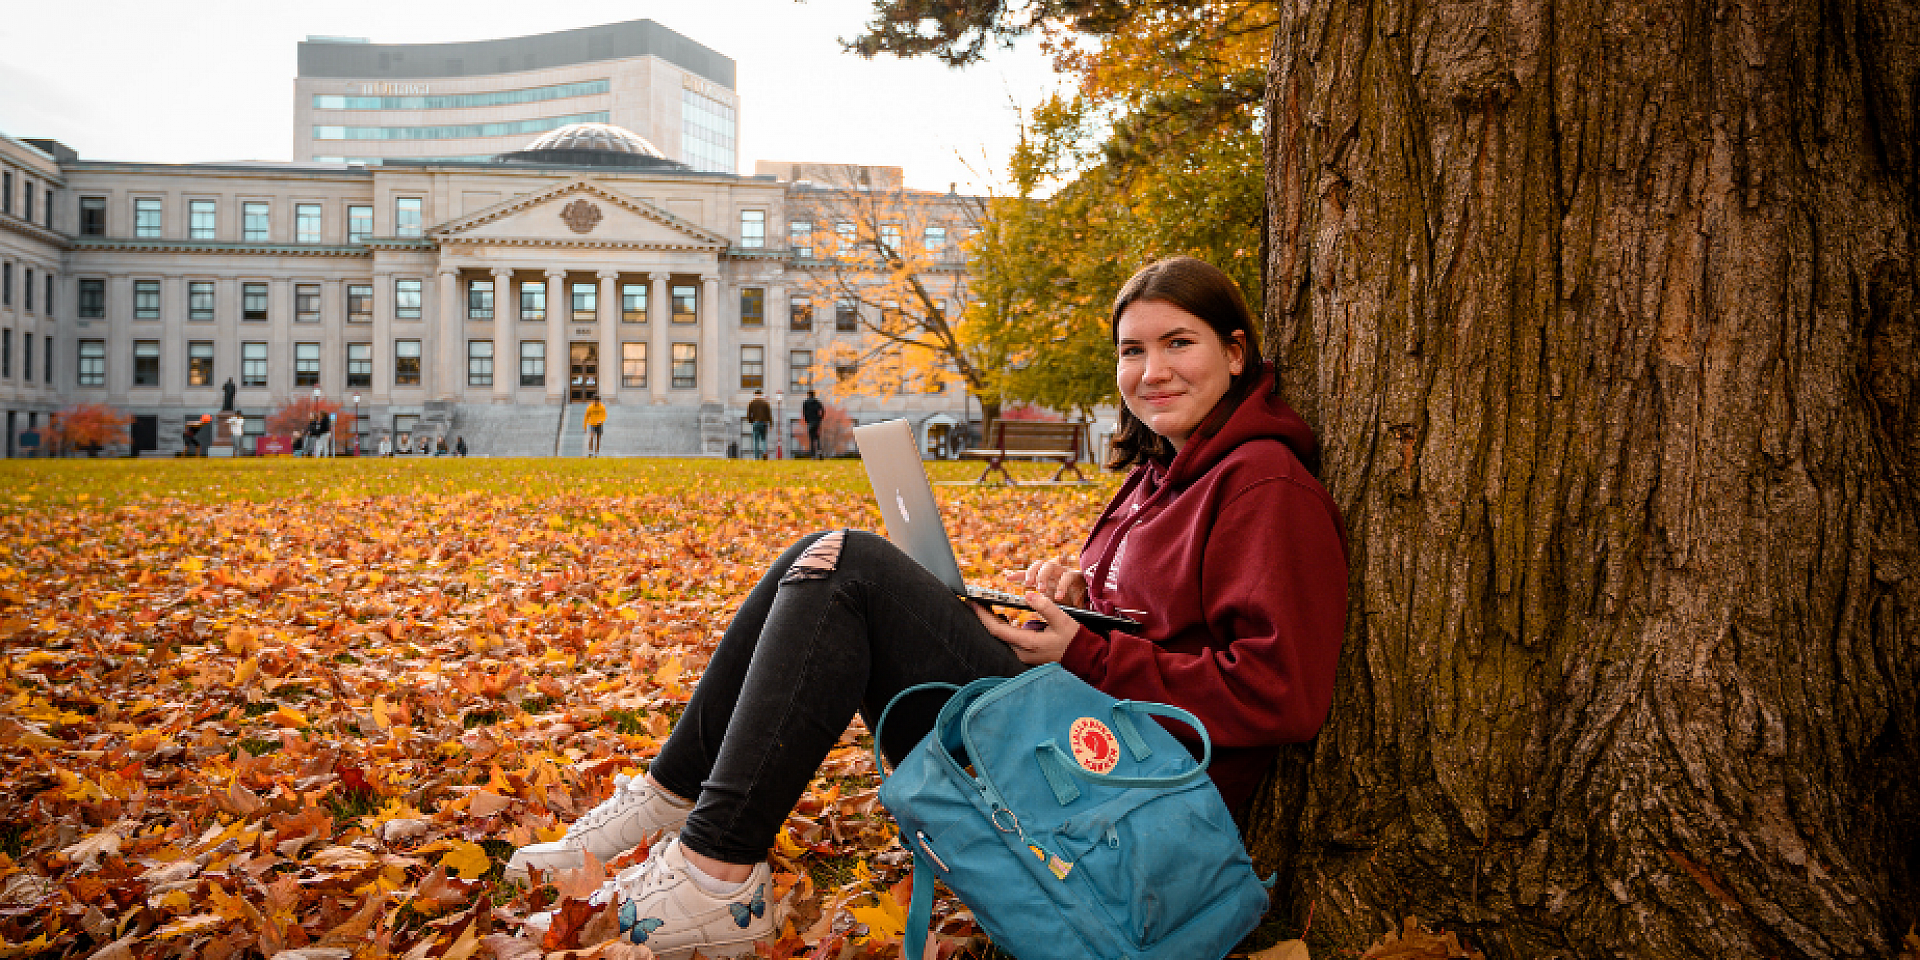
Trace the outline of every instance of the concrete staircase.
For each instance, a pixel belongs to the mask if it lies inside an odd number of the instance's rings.
[[[585,456],[584,404],[567,404],[563,424],[560,406],[540,407],[470,404],[454,407],[448,434],[450,445],[455,437],[464,437],[471,455],[495,457],[554,457],[556,432],[559,436],[559,456],[575,458]],[[699,408],[690,406],[654,406],[643,402],[636,404],[611,404],[602,447],[602,456],[701,456],[702,448]]]

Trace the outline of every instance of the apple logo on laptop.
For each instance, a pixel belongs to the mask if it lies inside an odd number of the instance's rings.
[[[906,504],[904,498],[898,490],[896,490],[896,502],[899,508],[903,523],[911,523]]]

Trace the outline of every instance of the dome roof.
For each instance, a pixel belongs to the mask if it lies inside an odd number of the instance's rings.
[[[600,123],[577,123],[561,127],[545,134],[526,145],[519,152],[542,150],[589,150],[641,155],[663,159],[664,155],[644,138],[622,127]]]
[[[604,123],[577,123],[561,127],[542,135],[519,150],[501,154],[495,159],[506,162],[569,164],[573,165],[680,168],[685,166],[669,159],[644,138],[626,128]]]

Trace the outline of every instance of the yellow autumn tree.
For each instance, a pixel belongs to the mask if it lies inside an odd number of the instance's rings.
[[[788,240],[799,255],[800,293],[821,312],[803,321],[832,333],[817,352],[814,379],[829,396],[842,399],[855,395],[899,395],[963,387],[979,397],[990,419],[999,402],[989,378],[993,358],[968,347],[957,327],[971,295],[966,246],[980,225],[982,204],[978,197],[906,189],[897,167],[809,166],[808,180],[793,193],[794,234]]]

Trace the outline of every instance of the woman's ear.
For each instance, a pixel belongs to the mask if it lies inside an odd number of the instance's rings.
[[[1234,330],[1231,341],[1226,345],[1229,362],[1230,375],[1236,377],[1240,375],[1244,369],[1246,350],[1246,336],[1243,330]]]

